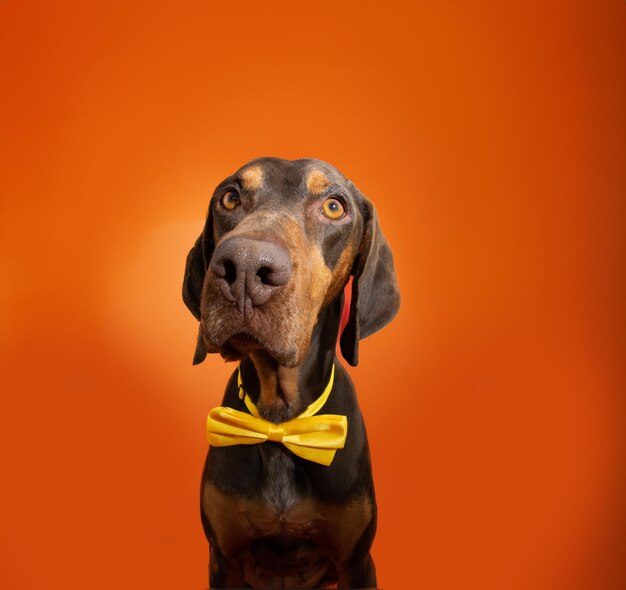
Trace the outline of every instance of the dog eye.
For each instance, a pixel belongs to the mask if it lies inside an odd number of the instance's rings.
[[[328,218],[332,220],[338,220],[344,217],[345,211],[343,204],[337,199],[332,197],[327,199],[326,199],[322,205],[322,213]]]
[[[228,210],[231,211],[240,205],[241,201],[239,196],[235,190],[229,190],[222,196],[220,202],[223,207]]]

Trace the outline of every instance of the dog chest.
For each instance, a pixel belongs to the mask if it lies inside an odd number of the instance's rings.
[[[233,554],[244,548],[257,539],[271,537],[303,539],[312,541],[323,547],[330,553],[341,558],[347,558],[354,545],[373,518],[373,505],[370,498],[363,496],[354,499],[344,504],[331,504],[323,503],[311,497],[301,498],[286,509],[280,509],[266,502],[262,496],[247,498],[227,494],[220,490],[213,484],[208,484],[204,487],[202,499],[202,508],[214,531],[219,545],[226,555]]]

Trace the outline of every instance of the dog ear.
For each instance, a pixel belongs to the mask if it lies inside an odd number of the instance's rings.
[[[202,291],[207,268],[214,248],[211,210],[209,209],[205,225],[201,234],[187,256],[182,291],[183,300],[185,304],[197,320],[201,320],[201,312],[200,308]],[[193,364],[198,364],[204,360],[207,354],[202,339],[202,325],[200,324]]]
[[[381,230],[376,211],[372,203],[364,197],[364,227],[359,251],[353,267],[352,297],[348,321],[341,336],[340,344],[342,355],[351,366],[358,366],[358,341],[381,329],[393,319],[399,310],[400,300],[392,252]]]

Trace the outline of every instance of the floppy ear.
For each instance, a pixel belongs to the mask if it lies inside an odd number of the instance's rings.
[[[200,309],[202,289],[207,268],[214,249],[211,211],[209,207],[209,212],[202,232],[187,256],[182,293],[184,303],[197,320],[201,320],[201,313]],[[202,339],[202,327],[200,323],[196,348],[193,361],[194,365],[204,361],[206,354]]]
[[[391,249],[381,231],[375,208],[370,201],[364,198],[364,227],[360,248],[353,269],[352,298],[348,322],[341,336],[340,345],[343,357],[353,366],[358,365],[358,349],[359,341],[384,327],[396,316],[400,305],[400,297]]]

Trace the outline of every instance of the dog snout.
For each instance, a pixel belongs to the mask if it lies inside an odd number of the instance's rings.
[[[211,260],[210,267],[216,282],[225,298],[234,303],[242,311],[249,306],[256,307],[265,303],[282,287],[290,280],[292,267],[289,253],[285,248],[274,242],[242,237],[234,237],[225,240],[217,247]]]

